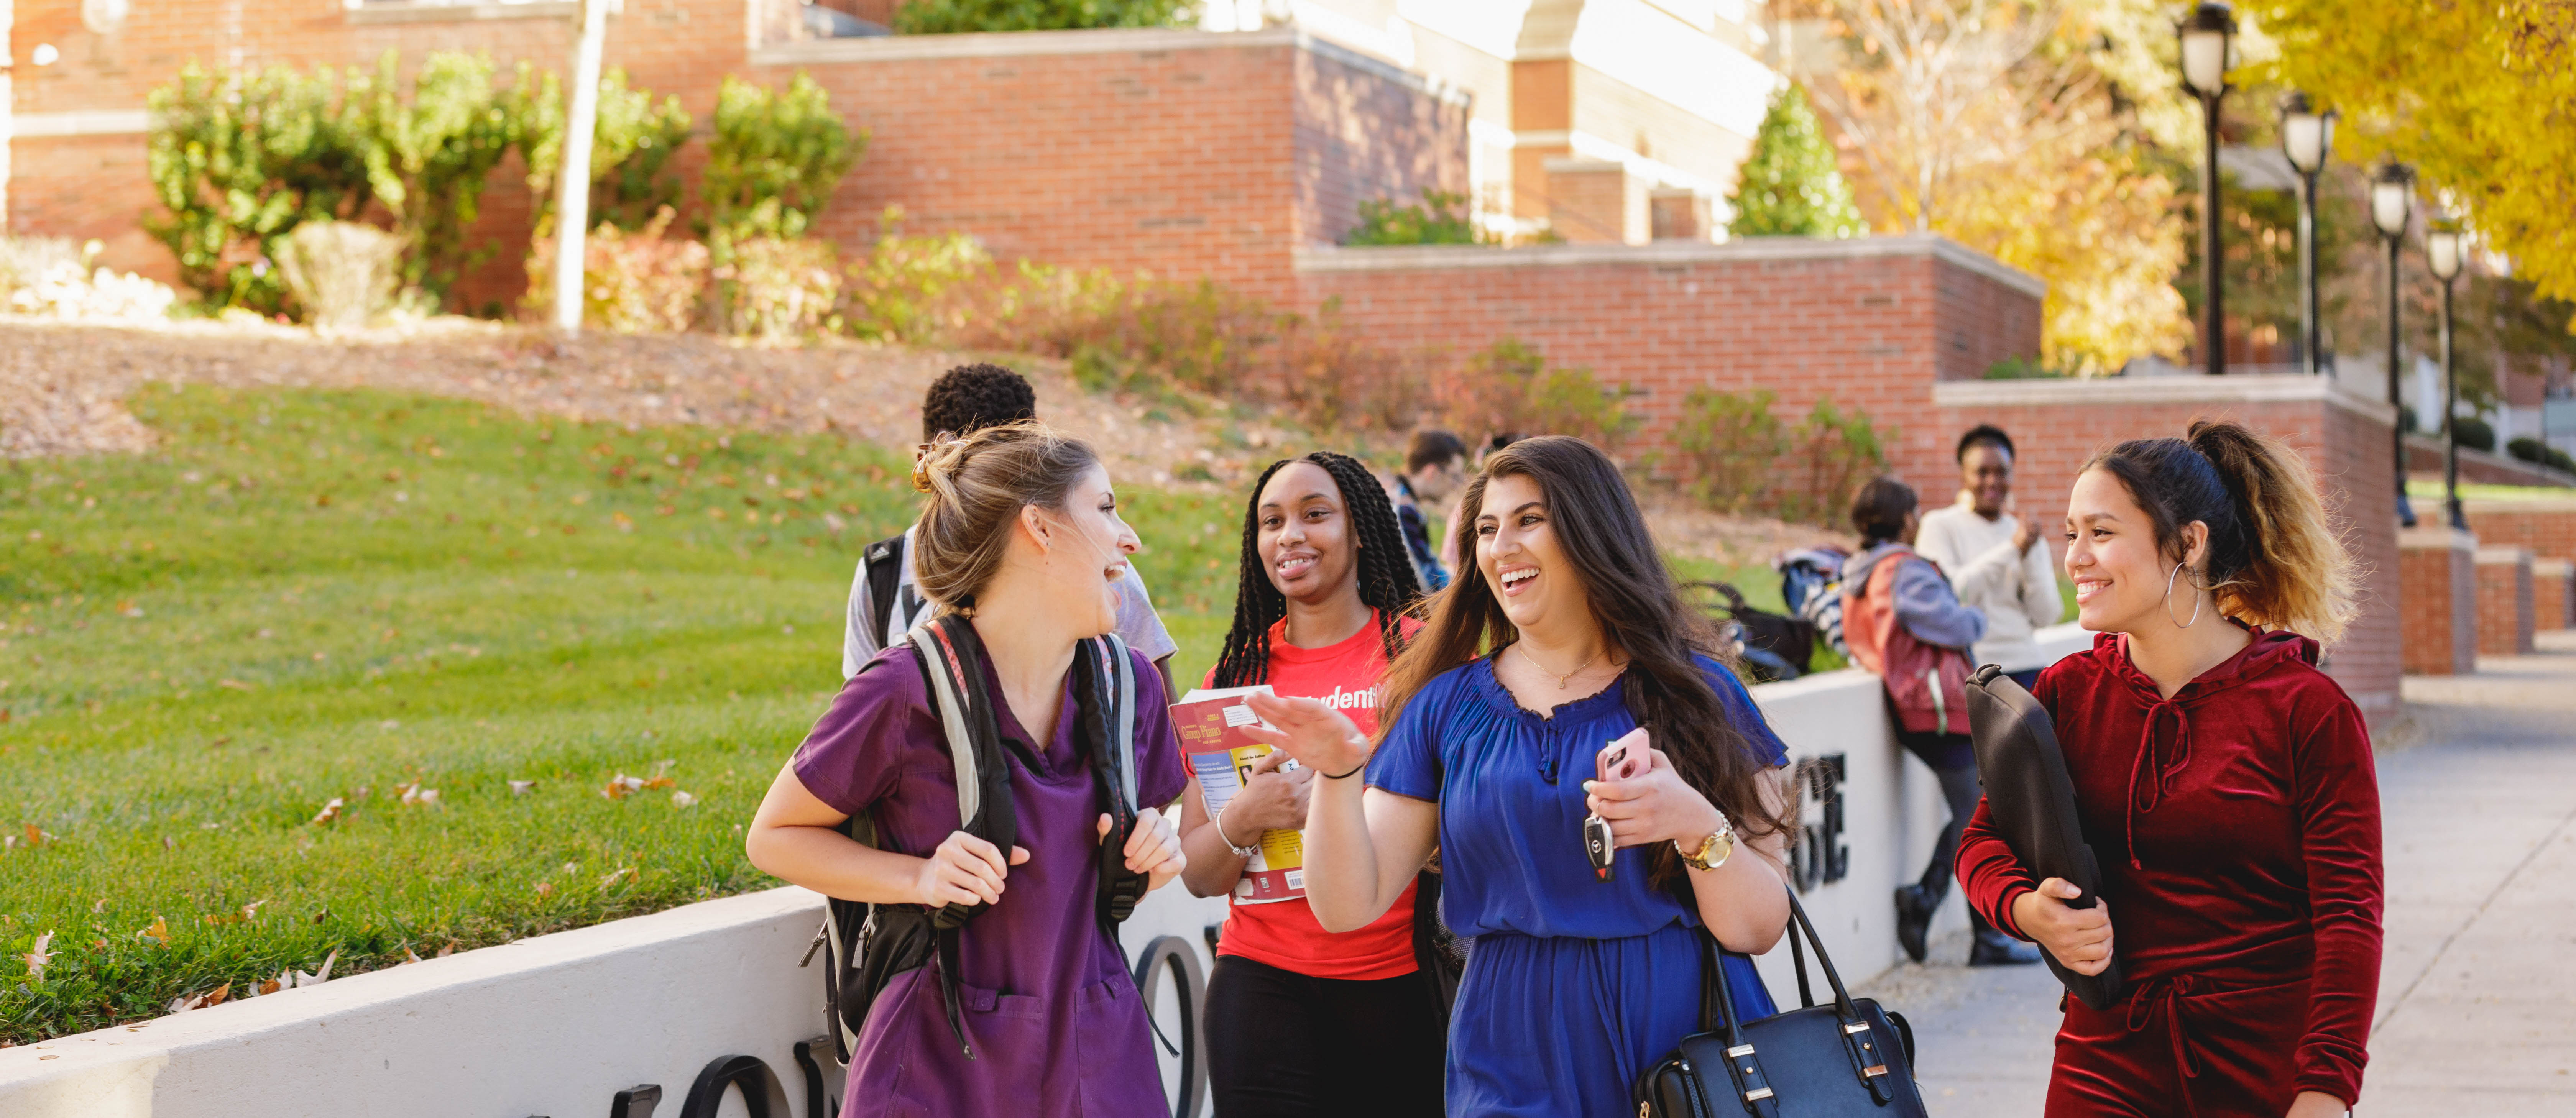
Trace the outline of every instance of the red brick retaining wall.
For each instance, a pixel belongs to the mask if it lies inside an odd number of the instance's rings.
[[[2529,548],[2539,558],[2576,559],[2576,497],[2562,500],[2498,501],[2467,500],[2462,503],[2472,531],[2485,543],[2496,546],[2519,546]]]
[[[1553,363],[1590,367],[1601,380],[1631,389],[1630,408],[1645,418],[1634,453],[1662,446],[1684,397],[1693,389],[1773,390],[1777,413],[1794,420],[1827,395],[1842,409],[1863,409],[1891,443],[1897,473],[1945,500],[1955,477],[1952,430],[1932,403],[1934,382],[1975,377],[1999,360],[2038,353],[2041,284],[1952,242],[1929,236],[1892,236],[1849,241],[1765,238],[1712,245],[1324,249],[1302,253],[1298,266],[1307,305],[1338,298],[1343,320],[1382,344],[1462,356],[1509,335],[1535,346]]]
[[[2533,565],[2533,601],[2535,630],[2558,630],[2576,627],[2576,564],[2566,560],[2537,560]]]

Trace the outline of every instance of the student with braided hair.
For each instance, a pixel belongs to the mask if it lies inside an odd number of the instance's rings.
[[[1211,1084],[1217,1118],[1324,1115],[1424,1115],[1441,1113],[1446,999],[1434,968],[1421,965],[1413,886],[1366,927],[1336,935],[1323,929],[1302,897],[1256,904],[1237,897],[1222,930],[1205,1006]],[[1377,681],[1419,623],[1409,615],[1421,593],[1397,516],[1376,477],[1357,459],[1322,451],[1272,464],[1256,484],[1245,511],[1238,595],[1233,624],[1207,685],[1223,688],[1268,684],[1277,694],[1313,698],[1374,729]],[[1275,751],[1256,763],[1244,788],[1212,819],[1195,781],[1183,796],[1182,844],[1192,863],[1182,879],[1197,896],[1232,895],[1265,831],[1302,829],[1315,774]]]
[[[1957,866],[1972,906],[2000,929],[2036,942],[2074,972],[2099,975],[2116,956],[2127,988],[2122,1002],[2100,1010],[2066,999],[2045,1111],[2050,1117],[2317,1118],[2346,1113],[2359,1096],[2382,958],[2382,841],[2372,744],[2360,709],[2316,663],[2353,614],[2352,562],[2328,519],[2313,472],[2297,451],[2233,422],[2196,421],[2185,438],[2129,440],[2094,458],[2069,494],[2064,564],[2093,647],[2044,669],[2032,693],[2053,716],[2084,833],[2101,863],[2100,904],[2076,909],[2079,889],[2060,878],[2041,879],[2021,863],[1981,805],[1965,830]]]

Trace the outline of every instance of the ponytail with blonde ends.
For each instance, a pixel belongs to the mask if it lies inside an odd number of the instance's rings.
[[[1034,419],[980,429],[962,438],[943,434],[921,448],[911,480],[927,497],[913,536],[915,580],[922,595],[948,611],[972,614],[974,598],[999,569],[1020,511],[1029,506],[1060,510],[1069,489],[1099,463],[1097,453],[1085,442],[1062,434]]]
[[[2095,458],[2085,469],[2100,469],[2120,480],[2151,520],[2157,546],[2174,562],[2186,551],[2181,528],[2196,521],[2208,526],[2207,558],[2196,576],[2224,614],[2253,625],[2295,631],[2329,645],[2340,639],[2355,613],[2355,563],[2334,530],[2314,471],[2303,455],[2281,441],[2231,421],[2196,420],[2183,438],[2130,440]]]

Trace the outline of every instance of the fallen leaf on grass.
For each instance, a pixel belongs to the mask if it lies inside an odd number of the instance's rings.
[[[245,996],[262,996],[274,993],[287,987],[288,975],[282,972],[280,977],[266,980],[262,982],[256,987],[255,994]]]
[[[457,950],[457,944],[451,941],[439,950],[434,957],[443,958],[450,956]]]
[[[541,882],[536,887],[536,892],[541,896],[550,896],[554,890],[552,882]]]
[[[675,807],[684,809],[692,807],[696,804],[697,800],[693,795],[683,790],[674,789],[671,799]]]
[[[171,939],[166,920],[157,914],[154,923],[147,928],[137,933],[138,938],[150,938],[156,940],[165,948],[170,945]]]
[[[222,1004],[229,996],[232,986],[227,983],[211,991],[205,991],[174,1000],[168,1009],[171,1015]]]
[[[344,800],[335,796],[325,804],[309,823],[316,825],[336,822],[343,817]]]
[[[252,685],[236,679],[226,678],[218,681],[217,686],[246,692],[252,690]]]
[[[643,789],[648,786],[648,782],[642,778],[619,773],[613,777],[601,791],[603,797],[615,800],[622,800],[631,792]]]
[[[336,959],[336,948],[326,958],[318,972],[311,973],[295,972],[293,985],[298,988],[316,986],[328,981]]]
[[[411,948],[406,947],[405,956],[404,960],[400,963],[396,964],[398,966],[416,964],[422,961]]]
[[[38,936],[34,942],[32,951],[22,956],[27,966],[30,980],[39,983],[43,981],[45,969],[51,957],[49,945],[54,936],[52,930]]]
[[[401,788],[400,803],[405,806],[436,806],[439,794],[436,789],[421,789],[419,782],[415,781]]]
[[[633,867],[625,867],[613,871],[603,877],[598,884],[598,888],[606,889],[623,879],[632,881],[638,879],[637,870]]]
[[[55,837],[41,829],[35,824],[26,822],[23,826],[25,844],[31,848],[40,848]]]
[[[536,782],[532,780],[509,780],[508,784],[514,796],[523,796],[530,792]]]

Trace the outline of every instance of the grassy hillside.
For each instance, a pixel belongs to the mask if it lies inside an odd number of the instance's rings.
[[[768,781],[837,686],[841,618],[855,550],[911,518],[903,461],[845,440],[540,422],[469,402],[375,392],[152,390],[131,405],[163,438],[154,453],[0,465],[0,827],[16,841],[0,851],[0,1040],[19,1042],[161,1013],[174,998],[230,984],[235,997],[288,967],[313,971],[335,950],[339,974],[769,885],[741,856],[740,829]],[[1154,551],[1138,561],[1185,641],[1182,668],[1204,667],[1220,623],[1197,617],[1231,597],[1233,509],[1211,497],[1130,491],[1127,509]],[[50,931],[50,958],[40,979],[19,959]],[[647,786],[604,795],[620,775]]]

